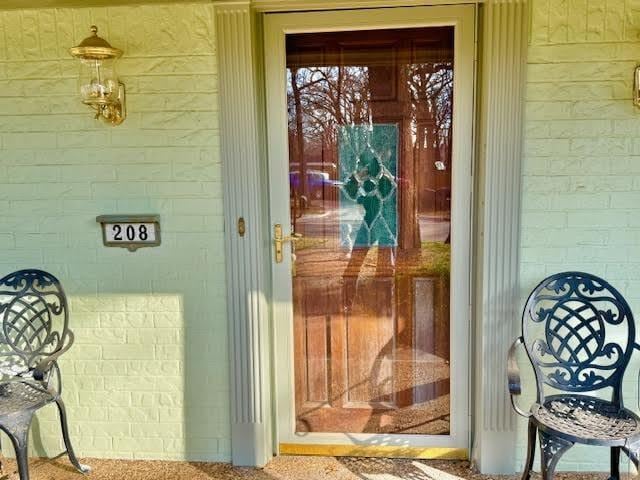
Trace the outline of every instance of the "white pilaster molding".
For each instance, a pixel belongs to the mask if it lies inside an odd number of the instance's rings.
[[[519,466],[515,465],[516,425],[509,401],[506,376],[506,355],[517,329],[519,313],[519,246],[522,146],[523,142],[523,110],[526,67],[528,0],[487,0],[481,8],[480,123],[478,149],[478,231],[476,277],[476,345],[474,461],[483,473],[511,473]]]
[[[269,356],[267,284],[265,259],[269,257],[263,243],[264,219],[262,208],[265,184],[260,165],[260,118],[258,111],[260,105],[256,56],[253,41],[253,14],[248,1],[215,4],[217,48],[219,67],[221,151],[223,167],[226,269],[227,273],[227,313],[229,324],[232,460],[235,465],[263,466],[272,456],[270,391],[269,384]],[[244,218],[246,230],[242,237],[238,231],[238,219]]]

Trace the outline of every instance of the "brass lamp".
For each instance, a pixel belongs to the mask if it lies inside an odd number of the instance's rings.
[[[121,124],[126,117],[125,96],[125,85],[117,78],[116,67],[117,59],[123,54],[122,50],[113,47],[104,39],[97,35],[98,29],[94,24],[91,28],[92,35],[86,38],[77,46],[70,49],[70,54],[80,60],[79,90],[83,104],[89,105],[96,112],[95,119],[102,118],[105,122],[115,125]]]
[[[640,107],[640,65],[635,68],[634,73],[634,83],[633,100],[634,104],[636,107]]]

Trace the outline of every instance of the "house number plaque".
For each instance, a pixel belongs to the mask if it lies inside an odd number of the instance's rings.
[[[126,248],[130,251],[134,251],[142,247],[151,247],[160,245],[160,224],[158,215],[102,215],[96,217],[96,221],[101,224],[103,241],[104,245],[110,247],[119,247]]]

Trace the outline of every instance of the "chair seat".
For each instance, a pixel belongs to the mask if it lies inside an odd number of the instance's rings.
[[[53,395],[37,387],[24,382],[16,381],[12,381],[4,384],[0,384],[0,417],[28,410],[35,410],[55,400]]]
[[[543,405],[533,404],[531,411],[534,418],[543,429],[559,435],[573,442],[600,445],[623,445],[631,438],[640,436],[640,418],[630,411],[624,408],[620,408],[608,401],[592,397],[577,395],[556,395],[547,398]]]

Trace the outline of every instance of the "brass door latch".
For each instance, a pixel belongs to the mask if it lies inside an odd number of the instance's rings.
[[[280,224],[274,224],[274,236],[275,258],[275,263],[282,263],[283,259],[283,246],[284,242],[293,242],[301,240],[303,236],[301,234],[293,233],[289,236],[283,236],[282,225]]]

